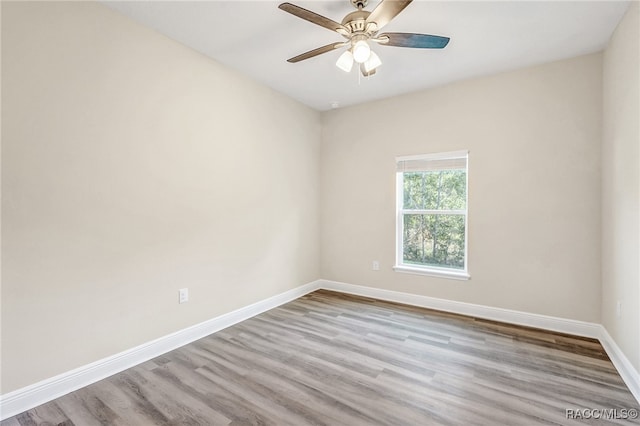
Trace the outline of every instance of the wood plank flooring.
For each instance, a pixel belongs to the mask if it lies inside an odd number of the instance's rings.
[[[341,425],[640,425],[638,419],[567,419],[567,409],[608,409],[609,416],[624,417],[623,409],[640,409],[598,341],[326,291],[318,291],[2,422],[0,426],[37,425]]]

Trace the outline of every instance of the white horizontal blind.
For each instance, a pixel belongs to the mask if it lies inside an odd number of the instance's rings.
[[[467,165],[467,161],[468,151],[459,151],[457,152],[443,153],[431,155],[424,155],[404,157],[397,157],[397,172],[411,172],[428,171],[451,170],[455,170],[466,169]]]

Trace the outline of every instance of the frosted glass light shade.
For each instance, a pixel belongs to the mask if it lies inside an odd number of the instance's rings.
[[[363,40],[359,40],[353,47],[352,52],[354,60],[359,63],[363,63],[369,59],[371,51],[369,45]]]
[[[382,64],[381,60],[375,52],[371,51],[368,60],[365,61],[363,65],[365,70],[367,73],[373,70]]]
[[[353,56],[350,50],[347,50],[339,57],[336,63],[336,66],[342,70],[346,72],[350,72],[352,68],[354,60]]]

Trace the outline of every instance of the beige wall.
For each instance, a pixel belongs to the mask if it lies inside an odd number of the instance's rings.
[[[326,279],[527,312],[594,322],[600,322],[600,181],[601,99],[601,53],[526,69],[457,83],[435,89],[327,113],[323,117],[323,133],[321,183],[321,275]],[[392,270],[395,257],[395,156],[469,149],[469,282],[397,273]],[[380,261],[380,271],[372,271],[372,260]]]
[[[318,201],[320,118],[319,114],[125,18],[98,3],[66,3],[2,2],[2,227],[2,394],[39,381],[319,278]],[[178,305],[178,288],[189,287],[191,302]]]
[[[604,55],[604,108],[602,158],[602,269],[602,323],[637,370],[640,371],[640,186],[640,124],[640,6],[637,1],[633,3],[614,33]],[[622,304],[619,317],[616,308],[618,300]]]
[[[2,383],[0,394],[22,387],[322,277],[333,280],[579,320],[602,322],[635,366],[640,369],[638,182],[638,83],[638,3],[634,4],[617,30],[604,57],[604,124],[602,120],[602,56],[597,54],[474,80],[337,111],[319,114],[145,28],[100,5],[85,3],[2,3]],[[469,281],[457,281],[392,272],[395,252],[395,156],[470,149]],[[190,288],[191,302],[177,305],[177,289]],[[615,301],[624,301],[621,318],[615,316]],[[371,271],[372,260],[380,261],[381,271]]]

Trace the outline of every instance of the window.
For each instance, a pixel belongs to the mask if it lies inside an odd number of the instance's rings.
[[[460,279],[468,279],[467,264],[467,175],[468,151],[454,152],[397,158],[397,240],[396,271],[448,277]]]

